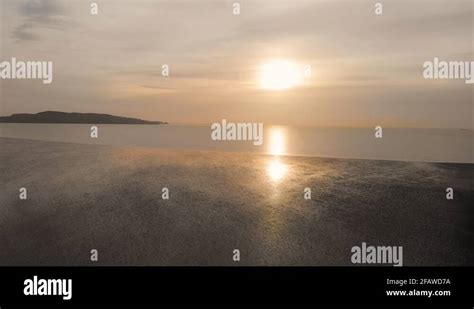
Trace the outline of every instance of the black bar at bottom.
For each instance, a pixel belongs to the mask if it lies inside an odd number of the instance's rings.
[[[220,304],[224,303],[241,304],[409,304],[424,306],[456,304],[471,309],[474,302],[472,292],[473,267],[0,267],[0,308],[8,309],[10,304],[53,305],[110,304]],[[24,295],[25,280],[35,278],[39,279],[72,279],[72,299],[64,300],[62,296],[48,296]],[[428,291],[451,294],[431,297],[421,295],[403,296],[387,296],[387,291]],[[387,280],[410,280],[417,279],[417,284],[387,284]]]

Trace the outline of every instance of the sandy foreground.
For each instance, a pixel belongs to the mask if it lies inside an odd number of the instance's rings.
[[[275,158],[268,155],[87,145],[0,138],[0,265],[276,265],[313,265],[318,266],[351,265],[351,248],[365,242],[369,245],[403,246],[403,265],[474,265],[474,234],[473,187],[474,165],[294,157]],[[276,159],[285,171],[279,180],[272,178]],[[99,262],[90,262],[90,249],[99,249]],[[241,261],[237,263],[232,260],[232,249],[240,249]],[[28,200],[19,200],[20,187],[28,188]],[[454,200],[446,200],[446,187],[454,187]],[[162,187],[170,188],[170,200],[162,200]],[[312,189],[312,200],[305,200],[303,195],[306,186]]]

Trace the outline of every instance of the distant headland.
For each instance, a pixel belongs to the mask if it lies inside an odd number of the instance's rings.
[[[117,116],[107,114],[87,113],[70,113],[55,111],[46,111],[41,113],[31,114],[25,113],[13,114],[10,116],[0,116],[0,123],[60,123],[83,124],[167,124],[167,122],[157,121],[149,121],[140,119]]]

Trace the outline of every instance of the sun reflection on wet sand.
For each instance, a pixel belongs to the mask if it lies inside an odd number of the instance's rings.
[[[279,156],[285,154],[286,150],[285,143],[285,139],[286,135],[283,129],[279,128],[271,128],[269,134],[270,134],[269,141],[269,148],[268,146],[269,153],[274,156],[269,163],[267,167],[267,171],[268,175],[272,181],[276,182],[280,182],[284,177],[287,173],[288,168],[285,164],[280,161]]]
[[[272,181],[278,182],[284,177],[287,171],[287,167],[285,164],[281,163],[279,159],[275,158],[269,163],[267,171]]]

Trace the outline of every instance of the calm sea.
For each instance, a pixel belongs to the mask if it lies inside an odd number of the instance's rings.
[[[90,125],[78,124],[0,124],[0,136],[5,137],[74,143],[128,146],[225,151],[248,152],[292,155],[391,160],[474,163],[473,154],[473,130],[417,129],[405,129],[385,128],[381,139],[374,138],[374,128],[317,128],[281,126],[265,127],[263,146],[254,146],[251,141],[213,141],[210,137],[210,126],[172,125],[99,125],[99,136],[96,140],[90,137]]]

